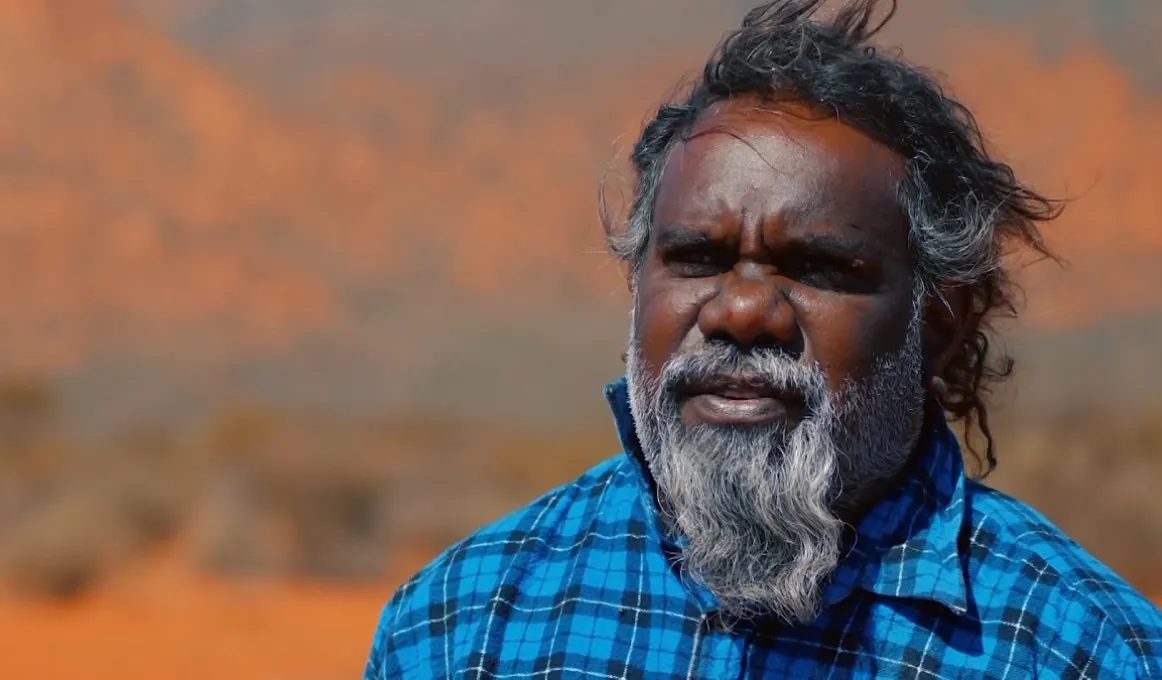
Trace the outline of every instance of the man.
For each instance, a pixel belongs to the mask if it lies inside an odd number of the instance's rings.
[[[948,420],[978,427],[987,442],[983,463],[991,470],[995,460],[983,395],[990,382],[1008,375],[986,340],[989,321],[1013,308],[1002,254],[1020,244],[1047,255],[1036,225],[1057,216],[1058,206],[1019,183],[1010,168],[988,156],[971,115],[920,71],[870,48],[876,0],[851,0],[828,21],[815,17],[822,0],[781,0],[754,10],[722,44],[687,97],[661,107],[634,147],[635,197],[625,230],[608,229],[613,252],[627,262],[633,300],[627,378],[606,388],[626,452],[452,547],[400,589],[385,609],[367,670],[367,678],[467,677],[722,678],[795,677],[1162,678],[1162,613],[1028,506],[968,479]]]

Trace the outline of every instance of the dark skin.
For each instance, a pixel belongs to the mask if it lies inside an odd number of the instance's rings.
[[[798,106],[781,105],[776,109],[745,98],[719,103],[696,124],[689,141],[676,143],[666,159],[653,213],[654,226],[645,261],[635,281],[635,330],[647,373],[656,379],[667,359],[712,340],[733,343],[743,349],[774,346],[805,362],[817,362],[825,373],[833,394],[848,380],[869,376],[876,358],[899,349],[905,338],[912,307],[914,262],[907,245],[907,223],[893,192],[904,169],[902,157],[851,127]],[[687,387],[682,414],[687,424],[744,425],[799,418],[802,395],[773,393],[741,380]],[[942,302],[925,304],[923,342],[928,376],[938,375],[967,329],[964,297],[950,289]]]

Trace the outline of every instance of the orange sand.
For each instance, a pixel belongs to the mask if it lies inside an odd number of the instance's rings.
[[[186,562],[172,550],[125,571],[90,595],[66,604],[0,599],[0,678],[46,680],[83,677],[92,680],[139,678],[175,679],[320,680],[361,677],[380,609],[390,596],[394,585],[428,558],[427,554],[399,560],[396,572],[382,583],[356,585],[261,581],[228,581],[201,576],[182,566]]]

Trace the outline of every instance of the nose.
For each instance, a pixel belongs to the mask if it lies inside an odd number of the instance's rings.
[[[794,309],[787,299],[777,278],[757,272],[733,272],[728,273],[717,295],[706,303],[699,312],[698,320],[699,330],[707,340],[728,341],[746,350],[765,346],[774,347],[795,355],[801,353],[802,341]]]

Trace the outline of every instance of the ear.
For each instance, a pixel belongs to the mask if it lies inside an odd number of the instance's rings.
[[[950,286],[940,285],[935,292],[929,294],[924,304],[923,317],[923,339],[924,357],[927,373],[926,379],[941,377],[967,335],[973,331],[980,318],[972,311],[972,299],[968,289],[962,286]]]

